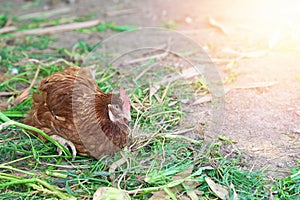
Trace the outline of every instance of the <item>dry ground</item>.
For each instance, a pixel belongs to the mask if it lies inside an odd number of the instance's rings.
[[[236,146],[244,152],[248,159],[247,168],[257,168],[266,167],[272,171],[283,172],[294,166],[299,165],[300,155],[300,114],[300,65],[300,40],[294,38],[290,35],[285,35],[270,46],[270,38],[277,32],[287,28],[279,25],[273,32],[269,28],[278,26],[265,19],[259,18],[262,10],[257,9],[259,2],[251,1],[243,1],[225,0],[221,2],[216,0],[185,1],[169,0],[153,0],[149,1],[125,0],[103,1],[92,0],[88,1],[80,0],[71,5],[61,1],[44,2],[42,7],[27,10],[17,9],[19,5],[23,5],[25,1],[19,0],[13,1],[15,8],[14,13],[22,14],[61,7],[72,7],[72,12],[67,15],[78,16],[93,13],[104,22],[113,22],[119,25],[132,25],[145,27],[154,26],[172,26],[194,40],[205,48],[212,59],[220,59],[224,61],[215,63],[223,79],[227,78],[229,83],[225,84],[225,88],[234,87],[225,95],[226,107],[225,120],[219,134],[226,136],[236,141]],[[85,34],[70,31],[54,35],[58,38],[56,45],[70,47],[79,40],[84,40],[93,43],[114,34],[109,31],[103,33]],[[259,82],[274,82],[275,84],[269,87],[257,88],[240,88]],[[207,23],[210,16],[226,28],[225,33],[216,27]],[[239,57],[238,53],[256,52],[256,55]],[[253,16],[258,17],[253,20]],[[227,51],[230,47],[231,52]],[[228,64],[234,61],[232,65]]]

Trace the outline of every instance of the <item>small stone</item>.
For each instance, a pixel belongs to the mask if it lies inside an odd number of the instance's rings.
[[[19,73],[17,68],[12,68],[11,73],[13,75],[15,75]]]
[[[283,168],[284,167],[284,163],[280,162],[281,163],[277,163],[277,167]]]
[[[186,16],[185,21],[187,24],[193,23],[191,22],[193,21],[192,18],[188,17],[187,17]]]
[[[300,128],[296,128],[291,131],[296,134],[300,134]]]

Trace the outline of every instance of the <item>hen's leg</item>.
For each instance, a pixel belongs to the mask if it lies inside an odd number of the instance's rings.
[[[66,148],[70,147],[70,148],[72,152],[72,160],[74,160],[76,156],[77,152],[75,146],[71,141],[64,139],[64,138],[57,135],[52,135],[51,137],[56,141]],[[57,152],[59,153],[60,156],[62,154],[62,150],[59,148],[57,148]]]

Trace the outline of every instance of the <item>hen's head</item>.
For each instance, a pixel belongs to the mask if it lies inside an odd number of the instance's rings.
[[[123,88],[122,89],[121,87],[119,96],[116,97],[116,100],[114,99],[111,104],[108,104],[108,108],[109,118],[112,122],[122,124],[126,124],[126,126],[131,119],[130,112],[130,100],[128,95]]]

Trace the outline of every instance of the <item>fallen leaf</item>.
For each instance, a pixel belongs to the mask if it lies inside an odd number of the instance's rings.
[[[178,180],[183,179],[191,175],[193,170],[193,167],[195,166],[192,165],[190,166],[186,169],[177,173],[175,176],[173,176],[172,180]]]
[[[216,28],[223,33],[227,35],[231,33],[232,31],[228,28],[219,22],[214,19],[215,18],[209,17],[208,20],[209,25],[211,25],[211,26]]]
[[[22,102],[27,99],[30,95],[30,92],[29,92],[31,88],[32,87],[27,87],[29,88],[24,89],[18,97],[17,95],[17,97],[14,101],[14,105],[16,105]]]
[[[29,93],[30,90],[33,86],[38,76],[40,69],[40,67],[38,67],[36,71],[33,79],[30,85],[30,86],[23,90],[19,96],[17,96],[17,97],[14,101],[14,105],[16,105],[22,102],[27,99],[30,95],[30,91]]]
[[[273,195],[271,191],[270,193],[269,200],[275,200],[274,196]]]
[[[101,187],[97,189],[93,196],[93,200],[103,200],[116,199],[129,200],[131,199],[129,195],[125,190],[121,190],[116,188],[108,187]]]
[[[199,198],[198,197],[194,190],[199,184],[193,181],[186,181],[179,185],[177,186],[172,188],[168,188],[168,189],[171,193],[175,194],[178,192],[183,190],[183,189],[184,188],[187,192],[187,194],[186,198],[189,199],[195,200]],[[184,179],[192,174],[193,168],[195,166],[191,165],[186,169],[177,173],[172,179],[173,181],[180,180]],[[165,190],[161,190],[153,193],[153,196],[151,196],[150,200],[154,200],[158,199],[159,200],[163,200],[169,198],[170,196]],[[183,188],[182,189],[181,185],[183,186]]]
[[[239,199],[239,198],[238,194],[237,194],[233,184],[231,182],[230,188],[233,192],[233,199],[236,200],[234,199]]]
[[[13,122],[11,121],[10,121],[0,124],[0,131],[5,128],[13,124]]]
[[[204,96],[197,99],[195,99],[197,100],[193,102],[192,105],[196,105],[204,103],[209,102],[212,100],[212,95],[210,94],[208,94]]]
[[[300,132],[300,128],[296,128],[291,131],[294,133],[299,134]]]
[[[200,184],[194,181],[185,181],[182,185],[186,191],[187,193],[187,195],[190,199],[195,200],[199,199],[196,193],[195,192],[195,188],[200,185]],[[171,179],[176,180],[184,179],[192,174],[194,166],[192,165],[191,164],[188,168],[182,171],[177,173],[177,174]]]
[[[125,157],[122,157],[122,158],[111,164],[109,170],[110,175],[111,173],[110,178],[111,180],[115,180],[115,173],[114,173],[118,167],[119,167],[128,161],[127,160]]]
[[[228,188],[226,187],[215,183],[211,178],[207,177],[206,176],[205,180],[209,186],[212,191],[216,194],[216,196],[223,200],[225,200],[228,195]]]
[[[0,111],[3,111],[7,109],[10,105],[10,103],[6,102],[0,102]]]
[[[182,183],[182,184],[186,191],[188,197],[192,200],[198,200],[199,198],[196,193],[195,190],[195,189],[199,184],[193,181],[194,182],[190,182]]]
[[[255,51],[247,52],[243,52],[237,51],[233,49],[229,48],[224,48],[222,51],[226,53],[227,53],[231,54],[236,55],[242,58],[258,58],[266,56],[268,52],[263,50]]]
[[[153,193],[153,195],[148,199],[151,200],[164,200],[170,197],[169,196],[164,190],[160,190]]]

